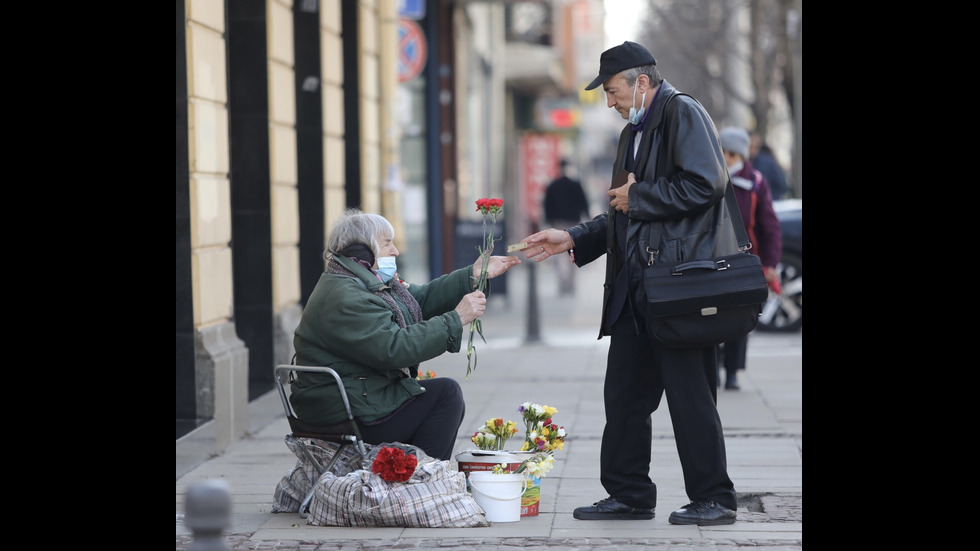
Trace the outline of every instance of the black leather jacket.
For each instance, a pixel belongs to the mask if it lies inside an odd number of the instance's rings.
[[[630,187],[625,259],[620,259],[615,237],[614,208],[568,230],[575,243],[575,263],[582,267],[606,253],[607,266],[604,287],[603,311],[599,337],[610,334],[607,325],[608,305],[613,283],[621,265],[627,270],[629,282],[629,299],[636,315],[643,315],[646,296],[643,286],[643,268],[654,261],[671,263],[735,253],[739,248],[724,196],[729,176],[713,121],[701,105],[691,96],[680,93],[664,80],[643,124],[642,136],[635,162],[636,184]],[[624,168],[632,124],[627,124],[622,133],[612,173],[613,177]]]

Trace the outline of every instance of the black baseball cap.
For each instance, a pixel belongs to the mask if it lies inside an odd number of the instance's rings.
[[[584,90],[591,90],[601,85],[612,77],[625,70],[636,67],[650,65],[656,65],[656,60],[646,48],[634,42],[626,41],[620,45],[609,49],[601,54],[599,74]]]

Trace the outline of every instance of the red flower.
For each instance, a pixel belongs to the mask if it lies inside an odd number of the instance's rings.
[[[484,239],[483,246],[478,248],[482,265],[475,289],[486,292],[487,287],[489,259],[494,247],[494,227],[497,215],[502,213],[503,200],[498,198],[481,198],[476,201],[477,211],[483,214],[483,227]],[[478,333],[485,342],[482,332],[482,321],[478,318],[470,322],[470,334],[467,349],[467,357],[468,361],[466,379],[476,367],[476,355],[474,342],[474,333]],[[488,233],[487,217],[489,216],[491,220]]]
[[[503,200],[498,198],[482,198],[476,201],[477,209],[475,209],[485,215],[489,214],[494,215],[498,214],[502,210]]]
[[[379,475],[384,480],[390,482],[404,482],[410,479],[414,473],[417,463],[417,458],[413,455],[404,453],[400,448],[381,447],[372,465],[372,472]]]

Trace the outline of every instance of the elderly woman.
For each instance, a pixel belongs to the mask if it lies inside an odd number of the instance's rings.
[[[305,308],[294,337],[297,365],[331,366],[344,381],[353,415],[357,419],[364,441],[370,444],[397,442],[415,445],[434,458],[450,460],[465,408],[460,385],[455,379],[445,377],[416,381],[420,363],[448,352],[460,352],[464,327],[484,313],[487,302],[484,292],[474,290],[480,271],[480,261],[423,284],[408,284],[397,278],[395,258],[400,254],[393,242],[395,229],[384,217],[349,209],[333,226],[324,256],[328,263]],[[302,373],[292,385],[291,402],[300,420],[315,424],[341,423],[347,417],[330,376]],[[493,256],[489,258],[488,277],[497,277],[521,261],[515,256]]]

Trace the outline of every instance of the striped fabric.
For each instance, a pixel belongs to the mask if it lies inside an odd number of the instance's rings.
[[[303,455],[293,435],[285,435],[285,444],[297,457],[297,464],[285,474],[275,489],[272,513],[297,513],[302,502],[310,491],[317,478],[316,470],[313,466]],[[340,458],[333,467],[333,473],[342,476],[361,468],[361,457],[352,446],[346,446]],[[313,456],[323,465],[327,465],[340,446],[336,443],[311,439],[304,439]]]
[[[434,459],[415,446],[398,443],[387,443],[368,447],[367,469],[362,469],[360,455],[347,446],[331,472],[327,472],[317,481],[307,520],[308,524],[316,526],[450,527],[490,527],[484,511],[466,489],[465,473],[451,469],[449,461]],[[285,443],[298,459],[296,465],[282,478],[275,491],[272,512],[298,512],[301,504],[312,487],[316,469],[303,456],[293,436],[286,434]],[[380,448],[393,446],[416,456],[419,463],[411,479],[406,482],[386,482],[368,469]],[[326,464],[337,450],[338,444],[320,441],[307,441],[313,454],[322,464]]]
[[[317,482],[307,523],[318,526],[443,527],[485,527],[490,525],[484,511],[466,489],[465,474],[451,469],[449,461],[431,459],[419,450],[420,462],[412,478],[405,482],[387,482],[368,470],[358,470],[341,477],[328,472]]]

